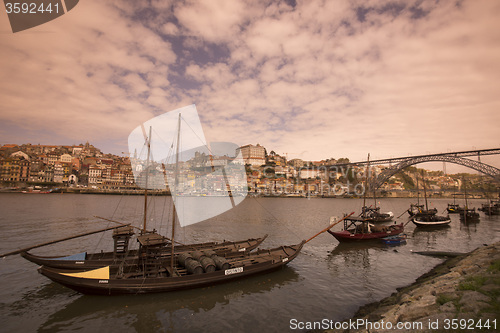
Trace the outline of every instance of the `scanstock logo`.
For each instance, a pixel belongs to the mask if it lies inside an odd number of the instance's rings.
[[[65,14],[74,8],[78,4],[79,0],[30,0],[26,1],[14,0],[4,0],[5,7],[13,33],[19,32],[28,29],[35,27],[53,20]]]
[[[178,219],[181,226],[191,225],[213,217],[232,209],[247,197],[248,187],[244,161],[238,145],[230,142],[207,142],[203,131],[201,122],[195,105],[189,105],[157,116],[140,125],[131,132],[128,138],[128,145],[132,169],[136,185],[142,188],[151,190],[170,191],[175,206]]]

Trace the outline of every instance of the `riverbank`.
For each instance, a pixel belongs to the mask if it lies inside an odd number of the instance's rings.
[[[96,194],[123,195],[144,195],[144,189],[103,189],[99,188],[95,189],[91,188],[65,187],[59,188],[50,188],[34,189],[24,188],[20,189],[18,188],[14,188],[0,189],[0,193],[16,193],[39,194],[59,194],[63,193],[78,194]],[[149,195],[170,195],[170,192],[165,190],[148,190]]]
[[[351,319],[342,323],[360,323],[358,327],[345,325],[343,329],[330,330],[326,332],[436,332],[455,331],[474,332],[498,332],[500,328],[500,242],[494,244],[481,247],[469,253],[448,259],[430,271],[419,278],[412,285],[398,289],[396,293],[380,301],[362,306]]]

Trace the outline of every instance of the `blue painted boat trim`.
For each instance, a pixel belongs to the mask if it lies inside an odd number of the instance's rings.
[[[87,252],[84,252],[80,253],[64,257],[55,258],[51,258],[51,260],[74,260],[76,261],[81,260],[85,260],[87,255]]]

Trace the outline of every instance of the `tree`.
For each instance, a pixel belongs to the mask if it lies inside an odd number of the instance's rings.
[[[337,160],[337,164],[346,164],[350,163],[350,160],[347,158],[340,158]]]

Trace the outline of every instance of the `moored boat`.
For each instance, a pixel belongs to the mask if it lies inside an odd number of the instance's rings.
[[[461,222],[468,223],[476,223],[480,221],[480,214],[477,212],[476,212],[475,208],[469,209],[466,207],[460,214],[460,218]]]
[[[80,272],[70,271],[42,266],[38,269],[40,273],[53,281],[72,289],[85,294],[115,295],[122,294],[134,294],[164,292],[201,287],[230,281],[236,279],[271,271],[281,268],[293,260],[299,253],[305,241],[295,245],[283,246],[267,250],[259,250],[255,252],[232,252],[220,258],[228,265],[210,269],[201,268],[201,260],[182,261],[180,255],[176,255],[173,263],[169,260],[161,261],[156,260],[154,269],[150,270],[139,268],[148,266],[147,262],[140,266],[129,266],[122,269],[117,266],[106,266],[95,270]],[[197,269],[190,268],[195,265]]]
[[[393,219],[394,215],[392,212],[381,213],[380,211],[380,207],[363,207],[362,210],[361,216],[363,216],[368,220],[371,222],[376,223],[390,222]]]
[[[490,200],[488,203],[484,204],[482,204],[482,207],[477,209],[483,212],[487,215],[500,215],[500,201]]]
[[[451,220],[449,216],[429,215],[422,215],[424,216],[419,216],[413,217],[412,222],[418,227],[433,227],[446,226],[450,224]]]
[[[388,245],[396,245],[404,243],[406,243],[407,235],[403,233],[397,235],[385,237],[381,239],[383,243],[387,244]]]
[[[27,252],[22,252],[21,255],[26,259],[38,265],[43,265],[48,267],[64,269],[89,270],[111,265],[124,261],[128,264],[137,263],[139,249],[118,251],[115,245],[115,251],[89,254],[85,252],[72,255],[52,256],[40,256]],[[247,252],[255,249],[266,239],[268,235],[262,237],[238,241],[210,242],[194,244],[180,245],[175,247],[175,254],[193,251],[213,250],[219,255],[231,252]],[[164,238],[162,250],[159,253],[159,257],[164,259],[170,257],[170,243]],[[157,234],[157,237],[163,237]]]
[[[466,223],[476,223],[480,221],[480,213],[476,212],[475,208],[470,209],[468,206],[467,188],[465,179],[463,179],[465,207],[464,208],[460,214],[460,218],[461,222]]]
[[[455,204],[455,203],[453,204],[448,204],[447,211],[450,214],[456,214],[460,213],[463,209],[463,207],[460,207],[459,204]]]
[[[377,223],[390,222],[395,215],[391,212],[382,213],[377,205],[376,193],[376,189],[373,189],[374,206],[367,207],[366,203],[368,188],[368,177],[370,173],[370,154],[368,154],[367,161],[367,166],[365,174],[366,175],[364,184],[365,190],[363,196],[363,205],[361,213],[359,216],[366,220],[369,220],[370,222]]]
[[[417,204],[410,204],[410,207],[407,211],[411,218],[416,217],[417,217],[437,214],[437,210],[438,209],[434,208],[429,209],[428,206],[427,198],[426,194],[425,181],[423,181],[423,185],[425,201],[425,210],[423,204],[420,204],[419,197],[420,199],[419,184],[419,179],[417,174],[416,178],[417,182]],[[422,174],[422,180],[423,178],[423,172]]]
[[[463,207],[460,207],[459,204],[456,203],[456,198],[457,194],[455,193],[453,193],[453,204],[448,203],[447,207],[447,211],[449,214],[453,214],[460,213],[463,209]],[[455,188],[456,190],[456,185]]]
[[[344,228],[340,231],[334,231],[328,230],[328,232],[340,242],[372,240],[400,234],[404,231],[404,227],[403,223],[390,225],[374,225],[364,218],[358,217],[349,217],[344,219]]]
[[[418,227],[436,227],[447,226],[452,220],[447,216],[443,216],[437,215],[437,209],[429,210],[428,205],[425,182],[423,174],[423,170],[422,172],[423,186],[425,202],[425,210],[420,209],[424,207],[419,207],[419,212],[413,215],[411,221]]]
[[[436,208],[428,209],[424,209],[424,205],[422,204],[410,204],[410,207],[407,212],[411,217],[415,217],[429,215],[433,215],[437,214],[437,210]]]

